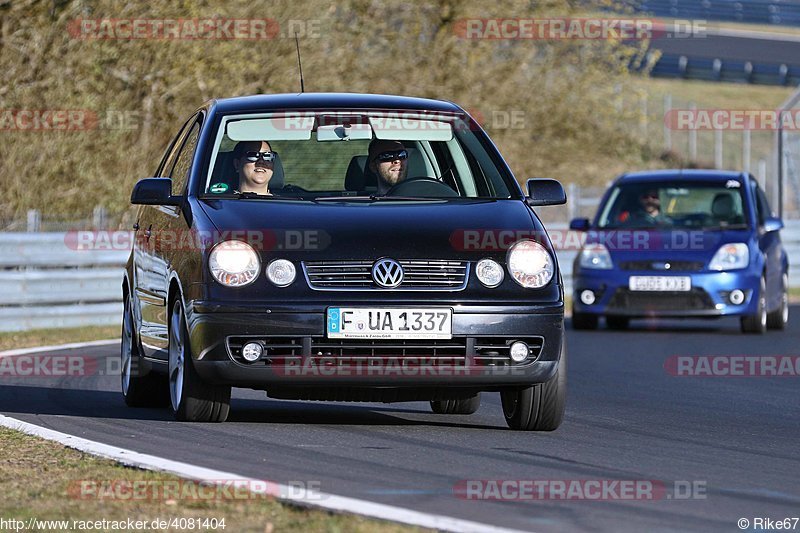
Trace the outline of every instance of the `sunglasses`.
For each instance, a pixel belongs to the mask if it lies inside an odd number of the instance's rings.
[[[247,151],[245,154],[245,158],[250,162],[255,162],[260,159],[266,162],[273,162],[276,156],[276,152],[270,151],[263,152],[255,151]]]
[[[381,162],[387,162],[397,160],[404,160],[408,158],[408,152],[405,150],[401,150],[395,151],[384,152],[377,155],[376,159]]]

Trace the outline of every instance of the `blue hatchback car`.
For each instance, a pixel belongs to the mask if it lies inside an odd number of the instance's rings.
[[[587,231],[585,242],[574,263],[572,322],[574,329],[595,329],[601,315],[610,329],[625,329],[633,317],[703,317],[739,316],[744,333],[763,333],[768,329],[783,329],[788,320],[788,258],[779,236],[784,223],[773,214],[765,194],[751,174],[728,171],[694,170],[663,170],[631,173],[619,177],[604,195],[594,221],[575,219],[570,224],[571,230]]]

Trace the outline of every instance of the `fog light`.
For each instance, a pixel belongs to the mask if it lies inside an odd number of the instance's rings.
[[[596,300],[594,292],[590,290],[585,290],[580,293],[580,299],[583,304],[588,305],[592,305]]]
[[[242,349],[242,356],[246,361],[251,362],[255,362],[262,356],[263,352],[263,348],[261,344],[257,342],[251,342],[244,345]]]
[[[510,352],[510,356],[513,361],[519,363],[527,359],[530,350],[527,344],[520,341],[516,341],[511,345]]]
[[[737,305],[741,305],[745,299],[745,295],[743,291],[738,289],[734,289],[729,295],[729,300],[732,304]]]

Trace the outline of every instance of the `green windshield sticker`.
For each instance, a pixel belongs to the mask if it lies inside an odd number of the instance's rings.
[[[209,190],[211,193],[223,193],[227,192],[229,188],[228,184],[224,183],[218,183],[211,185],[211,186]]]

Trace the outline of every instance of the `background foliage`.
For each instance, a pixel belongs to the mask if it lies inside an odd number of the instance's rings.
[[[295,1],[132,1],[0,1],[0,109],[90,109],[101,118],[98,128],[83,132],[43,132],[0,130],[0,178],[4,192],[0,200],[0,218],[19,215],[31,207],[50,213],[88,213],[98,203],[117,213],[126,209],[131,187],[137,179],[151,174],[177,127],[205,100],[257,93],[296,92],[299,87],[294,39],[283,35],[270,40],[98,40],[73,38],[67,28],[78,18],[269,18],[277,20],[283,32],[292,24],[300,29],[306,90],[389,93],[453,100],[482,120],[520,181],[533,176],[553,176],[565,181],[604,183],[622,169],[645,162],[651,149],[638,132],[638,108],[624,104],[623,95],[635,90],[627,65],[642,43],[627,44],[611,41],[467,40],[459,37],[453,27],[463,18],[580,16],[573,2],[422,0],[404,3],[385,0]],[[494,119],[511,116],[523,119],[512,128]],[[125,121],[123,129],[114,125],[121,116]],[[302,35],[305,26],[314,35]],[[597,1],[592,9],[608,4]]]

